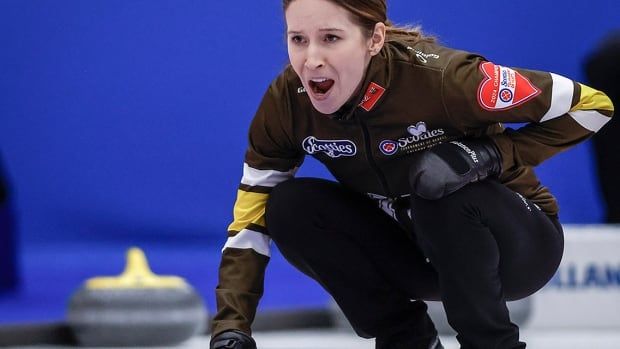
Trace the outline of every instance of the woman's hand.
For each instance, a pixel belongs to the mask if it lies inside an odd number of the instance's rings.
[[[237,330],[231,330],[220,333],[211,339],[210,349],[256,349],[256,344],[254,340],[249,336],[242,332]]]
[[[499,174],[501,170],[501,156],[494,143],[489,138],[459,140],[443,143],[415,154],[413,158],[409,173],[409,180],[413,195],[417,195],[425,199],[434,200],[444,197],[456,191],[469,183],[479,181],[491,176]]]

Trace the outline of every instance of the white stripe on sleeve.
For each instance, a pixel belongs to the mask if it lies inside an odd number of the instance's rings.
[[[222,252],[227,248],[252,249],[258,253],[265,256],[270,257],[270,243],[271,239],[267,235],[254,231],[247,229],[243,229],[238,233],[234,236],[228,238],[222,250]]]
[[[595,110],[577,110],[579,111],[569,112],[569,115],[578,123],[583,127],[591,131],[596,132],[606,124],[611,118],[604,115],[600,113]]]
[[[250,167],[247,163],[244,163],[243,172],[243,176],[240,182],[245,185],[254,186],[258,185],[268,187],[273,187],[278,184],[288,179],[293,177],[298,168],[296,167],[287,172],[283,172],[274,170],[261,170]]]
[[[569,112],[571,107],[574,90],[574,86],[572,80],[556,74],[550,73],[553,81],[552,92],[552,97],[551,104],[549,109],[539,122],[542,122],[556,118]]]

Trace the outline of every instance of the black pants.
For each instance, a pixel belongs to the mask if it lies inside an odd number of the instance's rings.
[[[450,325],[458,332],[457,338],[463,348],[521,348],[526,346],[518,340],[518,327],[511,323],[505,301],[525,297],[540,289],[553,275],[559,264],[563,249],[563,235],[557,219],[548,217],[533,205],[499,183],[488,181],[471,184],[443,199],[431,201],[414,197],[411,201],[413,216],[414,236],[386,214],[369,197],[346,190],[340,184],[323,180],[301,178],[284,182],[274,188],[267,203],[266,218],[271,236],[287,260],[300,270],[317,281],[333,296],[358,334],[364,337],[377,337],[377,347],[396,348],[423,348],[436,333],[422,300],[439,300],[443,302]]]

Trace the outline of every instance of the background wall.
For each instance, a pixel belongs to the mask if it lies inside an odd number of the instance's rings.
[[[222,246],[241,172],[248,125],[266,87],[287,62],[281,6],[278,1],[254,1],[232,2],[185,0],[112,1],[0,0],[0,148],[12,189],[21,249],[38,243],[105,240],[115,241],[196,241],[213,246]],[[619,5],[611,0],[564,3],[528,0],[507,3],[485,0],[476,2],[391,0],[389,16],[397,23],[418,23],[448,46],[479,52],[499,64],[551,71],[582,81],[581,63],[607,31],[620,27]],[[599,222],[603,215],[589,148],[587,142],[545,163],[537,172],[560,200],[563,223]],[[300,175],[326,176],[325,171],[309,158]],[[217,252],[208,258],[219,259]]]

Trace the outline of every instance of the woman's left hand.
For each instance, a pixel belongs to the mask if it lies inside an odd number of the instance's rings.
[[[501,170],[501,155],[492,140],[486,138],[468,139],[446,142],[415,154],[409,172],[409,181],[413,194],[426,199],[435,200],[446,196],[456,191],[469,183],[479,181],[491,176],[499,174]]]

